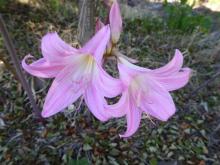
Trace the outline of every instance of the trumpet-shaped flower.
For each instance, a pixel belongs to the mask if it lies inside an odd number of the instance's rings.
[[[124,58],[119,56],[119,62],[118,67],[120,74],[120,78],[122,81],[124,86],[124,90],[120,99],[118,103],[115,104],[108,107],[114,117],[120,117],[126,114],[127,124],[127,129],[125,133],[120,137],[128,137],[134,134],[137,130],[141,121],[142,111],[149,116],[156,118],[162,121],[167,121],[175,112],[175,106],[172,98],[169,92],[181,88],[186,85],[189,80],[191,71],[189,68],[182,68],[183,61],[183,57],[180,51],[176,50],[175,55],[171,61],[166,65],[160,68],[153,70],[143,68],[130,63]]]
[[[103,54],[105,53],[106,46],[110,39],[110,29],[108,25],[100,29],[93,38],[89,41],[80,49],[76,49],[62,41],[56,33],[50,33],[44,36],[42,40],[41,49],[43,56],[44,57],[30,64],[26,64],[26,60],[31,57],[30,55],[25,57],[22,63],[23,68],[32,75],[45,78],[55,78],[46,97],[42,113],[42,117],[49,117],[61,111],[69,105],[76,101],[82,95],[88,107],[95,117],[102,121],[106,121],[111,117],[104,108],[106,101],[104,97],[113,97],[117,95],[121,92],[121,82],[118,80],[108,75],[101,67]]]

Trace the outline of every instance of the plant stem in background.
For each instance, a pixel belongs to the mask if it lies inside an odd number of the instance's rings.
[[[79,15],[78,32],[78,40],[80,43],[82,45],[91,38],[94,33],[95,21],[95,0],[79,0]]]
[[[42,119],[40,112],[34,98],[30,87],[26,80],[24,73],[22,71],[19,60],[16,54],[16,51],[13,44],[11,39],[6,28],[4,21],[0,13],[0,30],[5,43],[5,45],[13,62],[14,66],[16,70],[17,77],[18,77],[23,87],[27,93],[28,97],[30,101],[35,114],[37,118]]]

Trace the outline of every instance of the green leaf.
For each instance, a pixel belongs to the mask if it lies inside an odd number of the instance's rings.
[[[152,158],[149,163],[151,164],[149,165],[157,165],[158,163],[157,164],[157,159],[153,158]]]
[[[82,159],[74,160],[72,159],[68,161],[67,165],[89,165],[89,162],[87,158],[80,158]]]
[[[86,151],[92,150],[92,147],[88,144],[84,144],[83,146],[83,150]]]

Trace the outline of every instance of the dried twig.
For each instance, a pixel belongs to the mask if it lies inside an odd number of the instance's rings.
[[[215,74],[209,79],[203,83],[198,87],[192,91],[189,95],[189,97],[193,96],[199,92],[199,91],[205,87],[210,83],[214,81],[219,75],[220,77],[220,71],[219,71]]]
[[[29,85],[26,80],[24,73],[22,71],[20,64],[20,62],[17,56],[16,51],[13,44],[11,39],[6,28],[4,21],[0,13],[0,27],[1,33],[3,37],[5,44],[6,47],[12,60],[14,65],[16,69],[16,73],[23,87],[27,93],[28,97],[30,101],[35,114],[39,119],[42,119],[40,113],[40,112],[36,103],[35,102],[31,89]]]

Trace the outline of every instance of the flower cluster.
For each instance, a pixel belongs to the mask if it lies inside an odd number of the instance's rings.
[[[149,117],[153,117],[162,121],[167,121],[175,112],[175,106],[172,98],[169,92],[180,88],[186,85],[189,80],[191,72],[190,68],[182,68],[183,62],[183,57],[180,51],[176,50],[174,57],[168,64],[160,68],[152,70],[134,65],[137,61],[126,56],[119,52],[116,45],[119,40],[122,29],[122,19],[119,6],[117,0],[105,0],[109,13],[107,21],[104,25],[99,18],[96,22],[96,34],[82,47],[77,49],[64,42],[55,32],[46,34],[42,39],[41,46],[42,58],[29,64],[25,61],[30,58],[34,58],[30,55],[26,56],[22,61],[22,65],[25,70],[32,75],[44,78],[54,78],[53,82],[46,97],[42,113],[43,118],[49,117],[61,111],[81,97],[82,97],[92,114],[101,121],[106,121],[112,118],[117,118],[125,116],[127,121],[127,131],[120,137],[128,137],[134,134],[137,130],[140,124],[142,113],[144,113]],[[111,77],[103,68],[104,62],[111,56],[116,56],[120,78],[119,79]],[[110,106],[105,98],[112,98],[121,95],[118,102]]]

